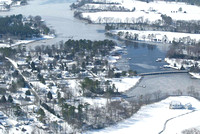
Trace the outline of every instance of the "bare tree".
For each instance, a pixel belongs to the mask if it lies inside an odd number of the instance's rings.
[[[160,99],[161,91],[162,90],[159,90],[153,93],[153,94],[156,100],[159,100]]]
[[[144,100],[146,104],[149,104],[152,97],[152,94],[145,94],[144,96]]]

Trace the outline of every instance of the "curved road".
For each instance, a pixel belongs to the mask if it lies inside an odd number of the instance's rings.
[[[192,111],[184,114],[178,115],[180,116],[173,117],[167,120],[166,121],[164,124],[162,131],[159,132],[159,134],[161,134],[165,131],[167,123],[172,120],[180,117],[194,112],[197,110],[192,110]]]

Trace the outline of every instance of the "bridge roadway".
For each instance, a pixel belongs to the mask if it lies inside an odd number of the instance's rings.
[[[157,72],[143,73],[137,74],[140,76],[145,76],[152,75],[156,75],[169,74],[182,73],[188,73],[188,70],[178,70],[176,71],[167,71]]]

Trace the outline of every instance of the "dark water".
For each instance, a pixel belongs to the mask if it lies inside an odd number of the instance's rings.
[[[153,45],[140,42],[126,42],[122,44],[124,45],[125,44],[126,46],[125,50],[127,53],[122,56],[122,60],[120,60],[119,64],[120,69],[126,70],[129,69],[135,70],[139,73],[150,72],[155,72],[168,70],[170,69],[163,68],[163,65],[165,65],[168,63],[164,62],[164,59],[166,55],[168,46],[165,45],[167,44],[163,44]],[[162,60],[161,62],[157,62],[155,61],[159,58],[163,59]],[[125,65],[129,65],[129,67],[127,68],[123,68],[124,63]]]
[[[165,54],[166,56],[166,51],[162,51],[155,45],[146,44],[142,43],[139,43],[135,42],[137,43],[128,44],[127,48],[128,54],[125,56],[123,57],[130,57],[131,59],[130,61],[129,59],[130,68],[133,70],[137,70],[138,73],[149,72],[155,72],[165,70],[161,67],[167,63],[164,62]],[[157,58],[161,58],[163,60],[160,62],[156,62]]]

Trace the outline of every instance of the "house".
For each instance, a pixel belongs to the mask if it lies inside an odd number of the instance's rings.
[[[170,104],[169,108],[172,109],[180,109],[184,108],[182,104],[180,103],[182,102],[176,101],[172,101]]]

